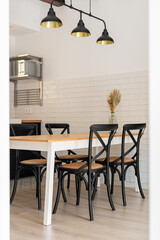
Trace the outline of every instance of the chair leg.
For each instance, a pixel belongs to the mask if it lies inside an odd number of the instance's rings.
[[[90,221],[93,221],[94,220],[93,215],[92,201],[91,196],[92,192],[91,194],[91,177],[88,177],[88,197],[89,211]]]
[[[10,204],[12,204],[13,201],[16,193],[18,178],[19,180],[19,175],[20,169],[16,171],[15,174],[14,184],[11,196],[10,200]]]
[[[122,174],[121,184],[122,192],[123,206],[126,206],[127,205],[126,202],[125,187],[125,180],[123,175]]]
[[[42,170],[41,175],[41,182],[42,182],[45,171],[46,173],[47,168],[46,166],[43,170],[41,169]]]
[[[56,213],[58,206],[60,198],[61,188],[62,184],[61,180],[62,182],[62,173],[60,170],[58,175],[59,175],[58,183],[57,194],[55,203],[53,211],[53,214],[57,214]]]
[[[139,167],[137,167],[136,172],[138,185],[140,193],[142,198],[145,199],[145,196],[143,192],[141,184],[140,175]]]
[[[76,205],[78,206],[80,202],[80,198],[81,186],[81,182],[79,176],[75,175],[75,179],[76,189]]]
[[[38,198],[38,177],[36,177],[36,198]],[[36,175],[37,176],[38,175],[38,171],[35,167]]]
[[[42,183],[42,181],[44,174],[46,170],[46,168],[43,169],[43,171],[41,167],[40,172],[40,183]],[[36,180],[36,198],[38,198],[38,186],[37,177]],[[37,172],[35,168],[36,174]]]
[[[38,184],[36,182],[36,198],[38,198]]]
[[[64,188],[64,178],[62,178],[61,184],[62,194],[64,202],[67,202],[67,200]]]
[[[93,193],[92,194],[92,202],[95,198],[95,197],[97,190],[98,176],[97,176],[95,180]]]
[[[79,182],[78,189],[78,201],[77,205],[79,205],[80,201],[80,197],[81,189],[81,181],[79,177],[78,179],[78,184]]]
[[[38,210],[42,209],[41,208],[41,185],[40,172],[41,170],[39,166],[37,169],[37,186],[38,200]]]
[[[114,186],[114,173],[115,175],[113,168],[111,171],[112,176],[111,174],[111,194],[113,194]]]
[[[70,174],[68,174],[67,189],[71,188],[70,187]]]
[[[105,174],[106,180],[106,184],[108,196],[109,202],[112,209],[112,210],[116,210],[115,209],[111,195],[110,187],[109,178],[109,174]]]
[[[76,174],[75,176],[75,180],[76,194],[76,204],[77,206],[78,198],[78,179],[76,178],[78,178]]]

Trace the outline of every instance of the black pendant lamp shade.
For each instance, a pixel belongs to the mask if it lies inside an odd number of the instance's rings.
[[[48,28],[57,28],[62,26],[63,25],[60,19],[56,17],[56,15],[52,7],[49,9],[49,11],[47,17],[44,18],[41,22],[41,26]]]
[[[103,45],[112,44],[114,43],[114,41],[109,35],[106,28],[105,30],[104,28],[104,30],[101,37],[99,38],[98,39],[96,43],[99,44]]]
[[[71,33],[72,36],[81,37],[87,37],[91,35],[90,31],[86,28],[82,19],[80,19],[78,25],[77,26]]]

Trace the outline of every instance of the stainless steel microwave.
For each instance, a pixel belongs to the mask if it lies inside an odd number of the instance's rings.
[[[37,61],[29,60],[12,60],[14,61],[10,61],[10,77],[14,77],[15,76],[19,77],[28,76],[39,77],[40,75],[40,67]]]

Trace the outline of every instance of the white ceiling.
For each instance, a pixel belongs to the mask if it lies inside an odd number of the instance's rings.
[[[10,24],[9,27],[10,35],[13,36],[18,36],[32,33],[37,32],[33,30],[28,28],[23,27],[18,25],[12,24]]]

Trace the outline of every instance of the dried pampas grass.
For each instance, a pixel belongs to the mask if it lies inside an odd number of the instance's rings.
[[[111,112],[114,112],[115,110],[115,109],[120,102],[121,98],[121,94],[119,90],[115,89],[109,94],[109,95],[107,99],[107,101],[110,107]]]

